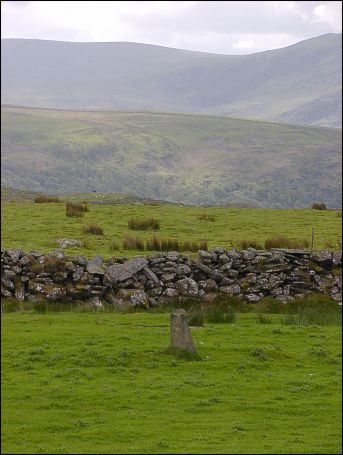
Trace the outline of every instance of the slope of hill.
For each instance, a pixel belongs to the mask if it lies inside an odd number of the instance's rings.
[[[305,207],[316,201],[322,201],[333,207],[341,207],[342,168],[341,160],[342,152],[340,131],[335,129],[297,126],[208,116],[137,112],[84,112],[15,108],[3,108],[1,137],[2,147],[2,183],[14,187],[55,194],[96,191],[100,193],[115,192],[133,193],[145,198],[180,202],[188,204],[248,204],[267,207]]]
[[[161,110],[179,112],[200,112],[248,118],[285,121],[291,123],[341,127],[342,45],[340,34],[326,34],[285,48],[248,55],[233,56],[187,51],[136,43],[77,43],[34,40],[8,39],[2,41],[2,103],[26,106],[66,108],[133,109]]]

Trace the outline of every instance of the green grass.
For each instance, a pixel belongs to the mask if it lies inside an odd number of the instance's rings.
[[[203,208],[191,207],[131,205],[89,205],[90,211],[85,213],[82,219],[65,217],[65,204],[3,203],[1,211],[1,226],[2,248],[15,248],[22,247],[25,251],[34,250],[47,252],[58,247],[57,238],[76,238],[86,242],[87,247],[67,248],[67,253],[73,255],[83,254],[89,257],[99,254],[105,258],[114,255],[109,246],[113,241],[120,247],[114,254],[131,256],[142,253],[135,250],[128,251],[122,250],[122,239],[133,234],[126,225],[131,217],[142,219],[154,217],[160,221],[159,238],[175,238],[181,241],[197,241],[208,240],[208,247],[223,246],[230,249],[234,246],[238,246],[241,239],[254,239],[263,245],[266,238],[286,233],[289,238],[311,241],[311,227],[314,226],[315,234],[314,249],[325,248],[325,242],[330,241],[334,248],[338,249],[341,241],[341,220],[335,211],[256,209],[208,208],[207,213],[216,219],[212,222],[197,219],[203,212]],[[83,227],[91,224],[99,224],[104,230],[105,236],[97,236],[82,233]],[[143,232],[136,235],[144,241],[153,237],[153,232]]]
[[[341,327],[287,326],[279,324],[281,315],[270,315],[274,323],[265,325],[258,323],[255,314],[239,314],[236,324],[204,324],[204,327],[191,328],[201,359],[189,359],[167,353],[169,342],[169,314],[68,313],[30,313],[2,314],[2,453],[216,453],[286,454],[341,453]]]

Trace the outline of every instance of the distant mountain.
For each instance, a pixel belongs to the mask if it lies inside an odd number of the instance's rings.
[[[342,150],[341,131],[336,129],[298,126],[200,115],[162,114],[143,112],[94,112],[66,111],[18,108],[2,108],[1,135],[2,150],[1,173],[3,184],[49,194],[84,193],[132,193],[145,199],[164,200],[189,204],[218,205],[245,205],[267,207],[308,207],[314,202],[323,202],[332,207],[342,207]]]
[[[285,48],[248,55],[231,56],[188,51],[135,43],[82,43],[13,39],[2,40],[2,84],[1,91],[2,103],[27,106],[81,109],[139,109],[181,112],[191,112],[208,113],[239,117],[281,121],[290,123],[341,127],[342,103],[342,34],[326,34]]]

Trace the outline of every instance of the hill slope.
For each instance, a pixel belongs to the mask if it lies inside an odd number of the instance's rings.
[[[293,126],[280,124],[206,116],[137,112],[82,112],[16,108],[2,108],[2,183],[10,186],[55,194],[79,192],[126,192],[149,198],[195,204],[226,204],[235,203],[271,207],[305,207],[316,201],[322,201],[333,207],[341,206],[341,160],[342,152],[340,131],[335,129]]]
[[[284,48],[255,54],[230,56],[180,50],[151,45],[132,43],[77,43],[34,40],[8,39],[2,41],[2,103],[38,107],[163,110],[178,112],[199,112],[250,118],[285,121],[291,123],[341,127],[342,43],[340,34],[328,34]]]

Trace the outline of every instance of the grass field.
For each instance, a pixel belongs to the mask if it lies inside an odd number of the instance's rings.
[[[240,314],[235,324],[207,324],[199,328],[192,328],[192,335],[199,349],[201,361],[187,360],[163,353],[169,343],[169,314],[72,313],[17,313],[2,314],[2,453],[232,453],[341,454],[341,326],[286,326],[280,324],[280,315],[272,315],[272,323],[265,325],[257,323],[256,314]]]
[[[67,253],[73,255],[83,254],[89,257],[99,254],[106,258],[115,255],[133,256],[142,253],[135,250],[128,251],[122,249],[122,240],[126,235],[137,236],[144,240],[150,239],[154,234],[162,238],[172,238],[184,241],[196,241],[207,240],[209,247],[222,246],[229,248],[236,246],[239,240],[254,239],[263,244],[264,240],[275,235],[285,235],[292,239],[311,240],[311,230],[314,225],[315,236],[314,249],[326,248],[337,249],[341,246],[341,211],[293,210],[214,208],[207,209],[194,207],[131,205],[89,205],[90,211],[85,213],[83,218],[66,218],[64,204],[3,203],[1,228],[2,248],[15,248],[22,247],[25,251],[34,250],[46,252],[59,247],[57,238],[75,238],[86,242],[86,247],[66,248]],[[130,218],[144,219],[152,217],[160,221],[160,229],[156,231],[132,231],[128,229],[128,222]],[[104,230],[105,236],[82,233],[82,227],[97,222]],[[214,216],[214,221],[201,220],[197,218],[204,213]],[[119,245],[119,250],[111,250],[110,246],[113,242]]]

